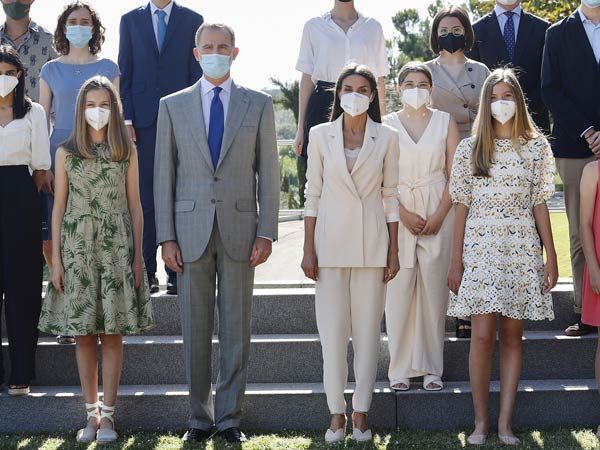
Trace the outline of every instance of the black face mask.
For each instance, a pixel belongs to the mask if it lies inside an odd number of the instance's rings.
[[[445,36],[438,36],[438,45],[441,50],[445,50],[452,54],[458,51],[464,50],[466,46],[466,39],[464,35],[456,36],[451,33]]]
[[[352,1],[353,0],[339,0],[340,2],[344,2],[344,3]]]

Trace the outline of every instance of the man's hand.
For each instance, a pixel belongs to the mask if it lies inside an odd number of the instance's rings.
[[[250,267],[254,268],[263,263],[267,261],[272,251],[272,242],[265,238],[257,237],[254,242],[249,262],[250,263]]]
[[[137,140],[135,129],[133,125],[126,125],[128,131],[133,142],[136,142]]]
[[[177,273],[183,273],[183,262],[180,249],[176,241],[167,241],[162,243],[162,258],[165,264],[172,270]]]

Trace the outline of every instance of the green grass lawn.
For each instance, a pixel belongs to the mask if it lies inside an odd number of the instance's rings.
[[[572,276],[572,271],[570,262],[569,239],[569,233],[566,213],[562,212],[552,212],[550,215],[554,241],[558,259],[559,271],[559,277],[563,278]]]
[[[325,443],[320,433],[284,433],[276,435],[253,435],[249,441],[240,448],[244,450],[294,450],[335,448],[340,449],[395,449],[434,450],[474,448],[466,444],[466,432],[397,431],[392,433],[383,432],[376,435],[373,444],[356,444],[348,438],[344,444],[332,446]],[[97,446],[96,444],[87,445],[75,443],[74,433],[55,435],[8,435],[0,436],[0,449],[32,450],[36,449],[51,450],[91,449],[163,450],[188,449],[228,450],[241,447],[229,445],[219,440],[214,440],[204,444],[189,445],[182,442],[180,435],[153,433],[130,433],[124,432],[118,444]],[[565,428],[517,433],[524,442],[518,449],[529,450],[551,449],[556,450],[600,450],[600,442],[591,429],[570,430]],[[505,445],[500,444],[494,435],[481,449],[507,449]]]

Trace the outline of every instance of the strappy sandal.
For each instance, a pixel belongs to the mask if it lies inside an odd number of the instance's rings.
[[[470,339],[471,337],[471,321],[457,318],[456,321],[456,338],[461,339]]]
[[[353,422],[353,428],[352,439],[356,442],[367,442],[372,441],[372,433],[370,429],[367,429],[367,430],[363,432],[358,428],[354,427],[354,420]],[[364,415],[367,418],[368,414],[364,412],[356,412],[356,410],[353,414],[355,413]]]
[[[118,438],[118,434],[114,431],[114,420],[113,416],[115,411],[115,406],[110,407],[103,404],[101,411],[101,419],[106,419],[110,421],[112,425],[112,429],[103,428],[99,428],[96,433],[96,439],[99,444],[115,442]]]
[[[442,390],[444,386],[443,382],[440,376],[428,374],[430,375],[425,375],[423,378],[423,389],[427,391],[437,391]],[[430,384],[434,386],[433,388],[428,387]]]
[[[410,379],[408,378],[403,378],[405,379],[400,379],[389,386],[394,391],[399,392],[408,391],[410,388]],[[404,385],[404,387],[400,386]]]
[[[92,442],[96,439],[96,435],[98,428],[90,426],[88,422],[88,424],[85,428],[78,430],[76,437],[76,441],[82,443],[88,443]],[[100,402],[96,402],[91,404],[85,403],[85,406],[87,414],[87,422],[91,418],[96,418],[99,423],[100,417],[100,412],[99,410]]]

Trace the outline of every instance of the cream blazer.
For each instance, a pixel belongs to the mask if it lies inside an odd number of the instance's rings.
[[[305,216],[317,217],[315,232],[315,244],[319,267],[385,267],[387,263],[389,236],[386,223],[399,221],[399,209],[397,196],[399,147],[398,136],[395,129],[368,119],[362,148],[351,172],[347,169],[344,147],[342,124],[343,115],[335,121],[315,126],[310,131],[308,153]]]
[[[489,69],[482,63],[469,59],[465,60],[464,70],[460,72],[458,79],[454,80],[441,65],[438,57],[425,63],[432,72],[434,82],[431,100],[433,108],[449,113],[456,122],[458,127],[461,139],[471,136],[472,132],[472,127],[478,111],[480,95],[484,82],[490,73]]]

